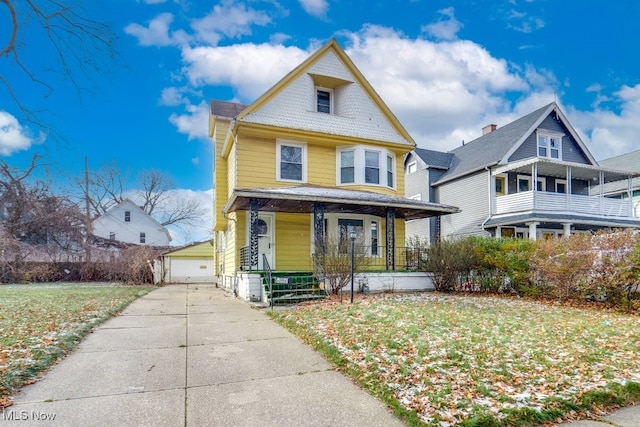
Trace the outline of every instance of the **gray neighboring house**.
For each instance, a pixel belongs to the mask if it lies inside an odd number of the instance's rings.
[[[600,183],[624,182],[630,189],[631,181],[640,173],[600,166],[555,101],[502,127],[491,125],[484,127],[482,136],[447,153],[430,150],[416,149],[405,158],[406,196],[459,207],[461,212],[438,218],[407,224],[407,237],[418,235],[434,241],[438,239],[480,235],[537,239],[543,237],[566,235],[577,232],[609,228],[640,227],[640,221],[629,200],[606,196]]]
[[[606,197],[628,200],[630,193],[635,216],[640,217],[640,178],[633,178],[630,189],[627,181],[605,183],[603,191]],[[640,173],[640,149],[629,153],[613,157],[600,161],[599,164],[604,167],[626,170],[636,173]]]

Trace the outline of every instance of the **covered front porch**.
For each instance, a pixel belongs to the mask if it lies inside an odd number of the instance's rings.
[[[404,225],[405,220],[424,218],[457,212],[458,208],[374,192],[310,186],[291,187],[258,189],[236,189],[222,211],[226,215],[236,214],[242,220],[238,222],[235,270],[231,273],[237,276],[271,271],[296,273],[305,272],[312,275],[315,252],[335,243],[328,240],[332,232],[342,241],[350,231],[357,231],[359,249],[365,248],[368,257],[367,270],[381,272],[404,272],[417,269],[417,255],[405,246]],[[242,227],[246,227],[246,238],[242,238]]]

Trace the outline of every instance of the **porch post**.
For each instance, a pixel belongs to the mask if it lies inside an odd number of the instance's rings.
[[[602,215],[604,214],[604,171],[600,171],[599,176],[600,191],[599,210],[599,214]]]
[[[629,217],[635,217],[633,198],[633,193],[632,182],[633,178],[632,176],[628,176],[627,180],[628,182],[628,186],[627,190],[629,203]]]
[[[529,238],[532,240],[537,240],[537,225],[539,225],[539,222],[530,222],[530,223],[525,224],[529,226]]]
[[[325,242],[324,241],[324,224],[325,206],[321,203],[315,202],[313,207],[314,211],[313,210],[314,218],[313,216],[314,226],[314,234],[315,248],[319,248],[324,249]]]
[[[565,237],[569,237],[571,234],[571,227],[572,223],[562,223],[563,227],[563,236]]]
[[[386,250],[387,254],[386,259],[386,269],[389,270],[395,271],[395,209],[388,207],[386,210]]]
[[[568,164],[567,169],[567,210],[570,211],[571,209],[571,204],[572,184],[572,168]]]
[[[249,270],[253,270],[254,265],[257,270],[258,263],[258,235],[257,231],[258,219],[258,199],[250,199],[249,206],[250,237],[250,266]]]

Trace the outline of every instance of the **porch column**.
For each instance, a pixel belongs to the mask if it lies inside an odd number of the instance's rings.
[[[571,166],[567,166],[567,184],[566,188],[567,194],[567,210],[571,212],[571,208],[572,180],[572,170]]]
[[[324,204],[315,202],[313,208],[314,234],[315,246],[314,251],[318,249],[324,250],[324,222],[325,208]]]
[[[249,242],[250,250],[250,270],[253,270],[254,265],[257,270],[258,262],[258,234],[257,230],[258,222],[258,199],[250,199],[249,206],[249,212],[250,234]]]
[[[633,195],[632,180],[633,180],[632,176],[628,176],[627,180],[628,182],[628,186],[627,190],[629,203],[629,217],[635,217],[634,206],[633,199]]]
[[[386,213],[386,269],[389,270],[395,271],[395,208],[387,208]]]
[[[531,222],[526,224],[529,228],[529,238],[532,240],[537,240],[537,225],[539,225],[539,222]]]
[[[599,178],[600,182],[599,183],[600,191],[599,210],[599,214],[602,215],[604,214],[604,171],[600,171],[599,174]]]
[[[562,223],[563,227],[563,236],[565,237],[569,237],[571,234],[571,229],[572,223]]]

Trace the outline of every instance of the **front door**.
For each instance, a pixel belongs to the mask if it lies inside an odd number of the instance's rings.
[[[258,270],[264,270],[263,255],[264,254],[271,269],[275,269],[274,251],[273,232],[274,216],[270,213],[259,213],[258,218],[258,225],[257,229],[258,233]]]

